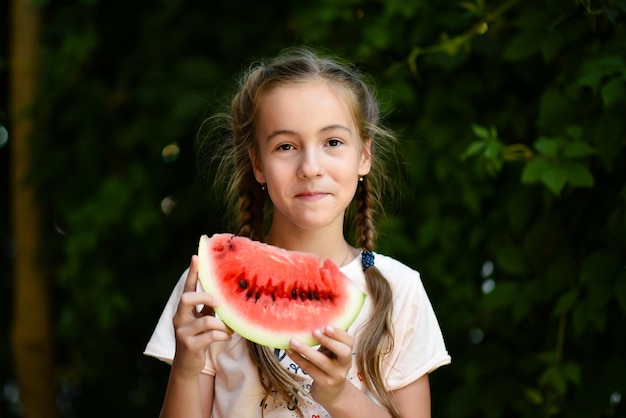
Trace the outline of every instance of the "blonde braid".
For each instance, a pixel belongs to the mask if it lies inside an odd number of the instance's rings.
[[[238,213],[239,218],[238,223],[240,226],[239,235],[248,237],[254,240],[260,241],[264,241],[264,225],[263,221],[264,217],[265,194],[254,178],[253,174],[250,172],[243,177],[253,177],[251,178],[243,178],[239,186],[239,209]],[[255,184],[259,186],[257,188],[253,187]]]
[[[392,351],[394,346],[392,317],[393,307],[393,297],[392,290],[388,281],[374,265],[364,270],[366,282],[370,291],[372,310],[369,320],[359,332],[362,337],[358,341],[356,349],[356,358],[357,366],[362,375],[364,384],[387,409],[391,413],[393,418],[399,418],[400,414],[390,394],[385,387],[381,371],[382,364],[386,356]],[[356,197],[356,211],[357,237],[360,247],[365,251],[373,251],[375,232],[373,221],[373,198],[369,190],[369,181],[368,177],[363,177],[357,188]]]

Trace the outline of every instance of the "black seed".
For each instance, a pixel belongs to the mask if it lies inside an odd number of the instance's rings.
[[[319,294],[318,296],[317,292],[312,292],[312,295],[314,299],[319,301]]]
[[[313,298],[313,292],[309,291],[307,296],[309,300],[312,300]]]
[[[244,280],[243,279],[239,281],[239,285],[242,289],[246,289],[248,287],[248,283]]]
[[[255,302],[256,300],[257,302],[260,297],[260,293],[256,292],[258,293],[255,293]]]
[[[272,301],[275,301],[276,298],[274,294],[272,293],[271,295]]]
[[[292,290],[292,297],[293,299],[297,299],[297,292],[294,288],[294,290]]]
[[[251,291],[247,291],[249,292],[246,292],[246,297],[249,298],[252,296],[252,292]]]
[[[302,291],[301,290],[300,296],[301,300],[305,300],[307,295],[306,296],[306,292]]]

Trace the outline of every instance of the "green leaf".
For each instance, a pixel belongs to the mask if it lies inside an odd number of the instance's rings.
[[[604,250],[598,250],[587,256],[583,262],[580,274],[580,282],[590,284],[597,283],[599,277],[613,276],[614,275],[617,263],[615,257],[610,251]]]
[[[609,107],[621,100],[623,100],[625,91],[624,84],[624,80],[620,77],[615,77],[602,86],[601,93],[603,103],[605,108]]]
[[[553,158],[556,158],[561,147],[564,141],[560,138],[550,138],[542,137],[535,142],[534,147],[540,153]]]
[[[475,136],[479,138],[485,139],[489,139],[490,137],[490,130],[485,127],[478,125],[472,125],[472,129]]]
[[[563,156],[567,158],[577,158],[589,156],[595,154],[596,150],[591,146],[585,142],[581,141],[575,141],[564,144],[563,151]]]
[[[581,86],[589,87],[596,92],[604,78],[623,71],[625,65],[623,57],[620,55],[606,55],[587,61],[583,67],[582,74],[578,79],[576,83]]]
[[[486,147],[484,153],[485,158],[494,162],[501,162],[502,158],[501,157],[502,143],[497,140],[491,140],[486,143]]]
[[[561,368],[563,374],[569,381],[578,385],[581,383],[581,372],[579,364],[569,361],[563,364]]]
[[[543,172],[541,176],[541,180],[555,195],[559,196],[568,179],[568,172],[563,168],[559,166],[553,166]]]
[[[581,163],[571,162],[567,162],[563,164],[563,168],[567,171],[567,178],[569,182],[572,186],[587,187],[593,187],[594,183],[594,179],[592,174],[588,168]]]
[[[544,399],[542,394],[540,390],[533,388],[527,388],[524,392],[526,397],[532,404],[536,405],[540,405],[543,403]]]
[[[553,59],[563,46],[564,42],[563,34],[557,31],[548,31],[543,39],[540,46],[544,61],[548,62]]]
[[[604,77],[604,73],[599,71],[586,74],[580,78],[579,78],[577,82],[580,86],[584,87],[588,87],[595,91],[598,89],[601,82]]]
[[[569,291],[560,297],[553,311],[553,316],[557,317],[566,313],[570,311],[578,299],[579,295],[579,289],[575,288]]]
[[[498,248],[495,254],[495,259],[499,267],[505,272],[510,274],[521,275],[526,271],[526,265],[521,250],[511,245],[506,245]]]
[[[539,50],[541,38],[540,31],[536,30],[526,30],[521,32],[510,41],[503,52],[503,57],[505,60],[518,61],[529,57]]]
[[[521,182],[525,184],[535,183],[540,181],[544,172],[552,167],[550,162],[544,158],[539,157],[535,157],[528,162],[525,166],[522,172],[521,178]]]
[[[583,128],[579,125],[570,125],[566,127],[565,131],[568,136],[572,139],[576,141],[580,140],[582,138],[583,132]]]
[[[483,151],[486,145],[486,141],[472,141],[474,142],[470,143],[463,153],[461,154],[460,158],[463,160],[477,155]]]

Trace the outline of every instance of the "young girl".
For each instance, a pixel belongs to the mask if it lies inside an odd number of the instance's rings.
[[[237,234],[287,249],[311,252],[332,261],[368,295],[361,313],[347,332],[330,326],[311,331],[319,346],[311,348],[294,339],[289,350],[272,349],[244,340],[207,311],[221,303],[209,294],[196,291],[198,276],[197,256],[193,256],[189,267],[174,290],[144,353],[171,363],[171,371],[161,416],[232,418],[265,417],[360,417],[430,417],[429,372],[450,362],[438,324],[418,273],[392,258],[373,252],[375,231],[373,215],[385,178],[380,159],[382,151],[395,141],[392,135],[380,125],[378,103],[356,68],[333,59],[320,57],[306,49],[290,50],[270,62],[253,66],[242,79],[239,91],[232,100],[228,122],[227,153],[221,153],[218,184],[226,182],[231,205],[237,216]],[[344,235],[346,213],[353,213],[357,248],[349,244]],[[197,312],[197,305],[204,305],[203,312]]]

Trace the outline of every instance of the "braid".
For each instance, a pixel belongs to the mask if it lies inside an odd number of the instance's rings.
[[[359,340],[356,349],[356,359],[357,365],[363,377],[364,384],[389,411],[394,418],[399,418],[400,414],[390,394],[385,387],[381,369],[384,359],[393,349],[393,326],[392,322],[393,302],[392,290],[389,283],[376,267],[371,266],[364,271],[366,282],[371,292],[372,310],[369,320],[360,331],[361,335],[368,336]],[[363,250],[372,251],[374,243],[375,229],[373,222],[373,199],[369,189],[369,178],[365,177],[358,183],[356,195],[356,208],[357,238],[360,246]]]
[[[282,399],[289,407],[294,406],[300,415],[304,418],[302,407],[300,400],[302,396],[311,396],[307,394],[302,394],[296,389],[302,385],[293,374],[282,368],[277,359],[274,349],[269,347],[258,344],[248,340],[246,341],[250,355],[258,370],[261,384],[265,392],[263,403],[267,401],[270,396],[276,399]],[[264,414],[264,407],[261,412]],[[278,397],[274,393],[279,395]]]
[[[370,251],[373,251],[374,242],[376,230],[373,221],[374,210],[373,207],[373,199],[369,191],[369,180],[367,176],[361,178],[358,184],[356,194],[356,214],[357,236],[357,241],[362,249]]]
[[[238,186],[239,192],[239,216],[238,223],[240,228],[239,235],[248,237],[255,240],[263,241],[264,237],[264,227],[263,223],[264,215],[265,193],[261,190],[260,186],[256,188],[252,186],[257,184],[251,171],[242,177],[242,180]]]

